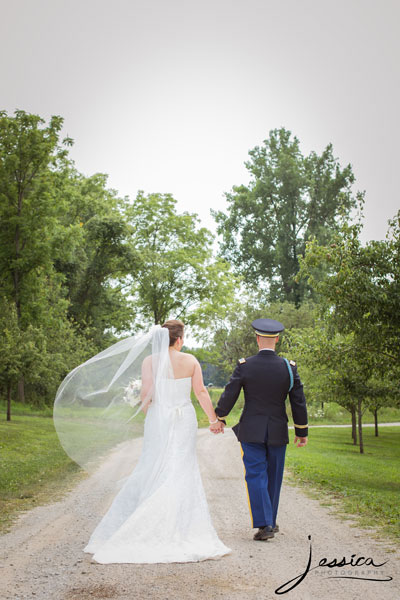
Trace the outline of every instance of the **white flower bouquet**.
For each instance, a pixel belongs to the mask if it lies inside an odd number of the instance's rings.
[[[124,401],[132,407],[137,405],[140,400],[141,385],[141,381],[139,379],[135,379],[130,381],[128,385],[125,389]]]

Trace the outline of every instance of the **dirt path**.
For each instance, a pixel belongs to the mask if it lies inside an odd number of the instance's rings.
[[[25,598],[43,600],[85,600],[91,598],[121,600],[188,600],[196,598],[234,600],[262,600],[277,597],[275,589],[305,571],[310,551],[308,535],[312,536],[312,567],[325,557],[350,560],[352,554],[374,558],[375,564],[390,561],[381,567],[316,568],[294,589],[283,597],[290,599],[349,600],[361,598],[365,600],[393,600],[399,596],[400,582],[400,553],[387,543],[375,541],[369,533],[350,526],[348,522],[339,521],[316,501],[306,497],[302,491],[285,483],[282,492],[279,519],[281,532],[268,542],[253,542],[239,447],[231,430],[226,430],[225,435],[213,436],[206,430],[200,430],[198,436],[198,453],[204,483],[214,524],[221,538],[232,550],[232,554],[216,561],[210,560],[199,563],[160,565],[135,565],[129,564],[101,565],[91,561],[91,555],[82,552],[92,531],[109,506],[117,490],[116,481],[127,474],[127,470],[116,470],[113,458],[109,459],[94,476],[83,481],[60,502],[36,508],[22,515],[9,533],[0,537],[0,599],[12,600]],[[338,575],[355,576],[382,579],[390,575],[394,579],[389,582],[366,581],[355,579],[327,578]],[[140,440],[135,440],[131,448],[136,456],[140,451]]]

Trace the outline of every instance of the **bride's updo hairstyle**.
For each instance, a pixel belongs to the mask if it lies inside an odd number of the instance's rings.
[[[168,320],[161,326],[169,330],[170,341],[169,346],[173,346],[179,337],[183,337],[184,331],[184,323],[179,320]]]

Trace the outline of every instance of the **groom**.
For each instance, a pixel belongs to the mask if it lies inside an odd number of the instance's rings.
[[[269,540],[279,529],[276,520],[284,468],[286,446],[289,442],[285,398],[289,395],[295,431],[294,443],[301,447],[307,444],[308,431],[306,402],[295,362],[279,357],[275,352],[275,346],[284,327],[280,322],[270,319],[257,319],[251,324],[255,331],[259,351],[257,355],[240,359],[215,409],[219,422],[209,428],[215,433],[222,431],[226,423],[224,419],[232,409],[238,398],[242,387],[244,391],[244,408],[238,424],[232,428],[241,445],[252,525],[257,531],[254,536],[254,540]]]

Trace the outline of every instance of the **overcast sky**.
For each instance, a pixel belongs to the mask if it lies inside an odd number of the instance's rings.
[[[47,117],[55,113],[65,118],[65,132],[76,141],[71,153],[78,170],[88,175],[98,172],[108,173],[110,186],[133,198],[139,188],[149,192],[172,192],[180,209],[199,213],[203,224],[215,230],[209,208],[225,208],[224,194],[234,185],[249,182],[244,163],[249,149],[263,142],[272,128],[287,127],[299,138],[303,152],[321,151],[330,141],[342,165],[352,163],[357,180],[356,189],[366,190],[365,239],[384,237],[388,221],[400,206],[398,195],[399,155],[399,30],[400,0],[196,0],[0,0],[0,107],[12,113],[17,107]]]

